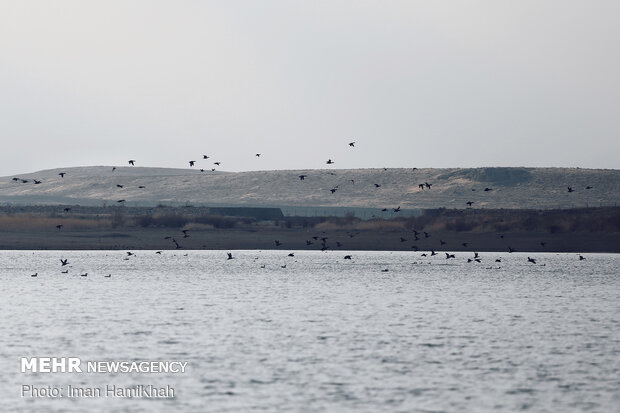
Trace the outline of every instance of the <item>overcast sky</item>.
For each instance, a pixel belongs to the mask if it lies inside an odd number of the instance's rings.
[[[334,168],[402,167],[561,166],[620,168],[620,2],[616,0],[422,1],[357,0],[299,1],[166,1],[0,0],[0,176],[52,168],[88,165],[124,165],[132,158],[140,166],[188,167],[188,160],[198,160],[197,167],[211,168],[211,161],[222,161],[221,171],[323,168],[328,157],[335,161]],[[213,157],[202,162],[203,153]]]

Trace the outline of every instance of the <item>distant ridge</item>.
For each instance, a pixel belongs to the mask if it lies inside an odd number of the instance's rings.
[[[154,206],[160,204],[189,204],[194,205],[336,207],[426,209],[437,208],[466,208],[469,201],[472,208],[502,208],[541,209],[610,206],[620,203],[620,170],[567,168],[485,167],[481,168],[423,168],[287,170],[240,172],[202,171],[195,169],[132,167],[86,166],[47,170],[0,178],[0,202],[7,204],[52,204],[111,205],[122,199],[125,205]],[[419,184],[431,183],[431,188],[420,189]],[[67,173],[63,179],[60,175],[61,171]],[[34,184],[35,179],[42,183]]]

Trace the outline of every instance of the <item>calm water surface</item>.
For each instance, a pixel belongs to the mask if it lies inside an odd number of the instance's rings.
[[[419,253],[393,252],[351,252],[352,260],[344,260],[344,252],[298,252],[287,258],[288,251],[233,251],[234,260],[226,260],[226,251],[136,251],[133,257],[122,251],[4,251],[0,253],[0,401],[3,411],[125,411],[130,412],[209,411],[226,412],[269,411],[466,412],[524,411],[541,412],[620,412],[620,256],[591,253],[581,262],[575,254],[482,254],[482,263],[466,263],[470,253],[456,253],[456,259],[446,260],[444,254],[422,259]],[[83,360],[187,360],[187,372],[179,374],[133,373],[21,373],[20,357],[79,357]],[[20,397],[23,384],[41,387],[167,385],[175,389],[174,399],[56,398]],[[60,258],[68,258],[69,265],[61,269]],[[536,265],[527,262],[528,255],[537,259]]]

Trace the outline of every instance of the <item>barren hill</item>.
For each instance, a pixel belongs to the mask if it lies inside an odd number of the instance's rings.
[[[0,178],[0,202],[14,204],[73,204],[90,205],[113,204],[122,199],[126,205],[153,206],[160,204],[175,205],[183,204],[200,205],[270,206],[392,208],[399,206],[404,209],[453,208],[465,208],[470,201],[473,208],[515,208],[542,209],[616,205],[620,200],[620,170],[565,168],[510,168],[504,167],[429,169],[408,169],[288,170],[241,172],[203,172],[193,169],[176,169],[133,167],[92,166],[47,170]],[[430,183],[423,189],[418,185]]]

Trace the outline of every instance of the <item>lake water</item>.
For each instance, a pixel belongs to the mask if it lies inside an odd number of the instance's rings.
[[[413,252],[351,252],[352,260],[343,260],[345,253],[296,251],[290,258],[287,251],[232,251],[234,259],[226,260],[226,251],[137,251],[130,257],[123,251],[0,251],[0,401],[3,411],[124,411],[131,412],[208,411],[227,412],[270,411],[403,412],[472,412],[521,411],[544,412],[620,412],[620,256],[589,253],[582,262],[576,254],[481,253],[482,263],[466,263],[472,253],[456,253],[456,259],[446,260],[445,254],[424,258]],[[43,373],[21,372],[21,357],[78,357],[84,365],[87,361],[187,361],[185,373]],[[67,397],[66,385],[82,388],[150,386],[174,388],[174,398]],[[63,397],[31,397],[22,386],[38,390],[53,386],[64,391]],[[68,266],[61,267],[60,258],[68,259]],[[527,255],[538,260],[528,264]]]

